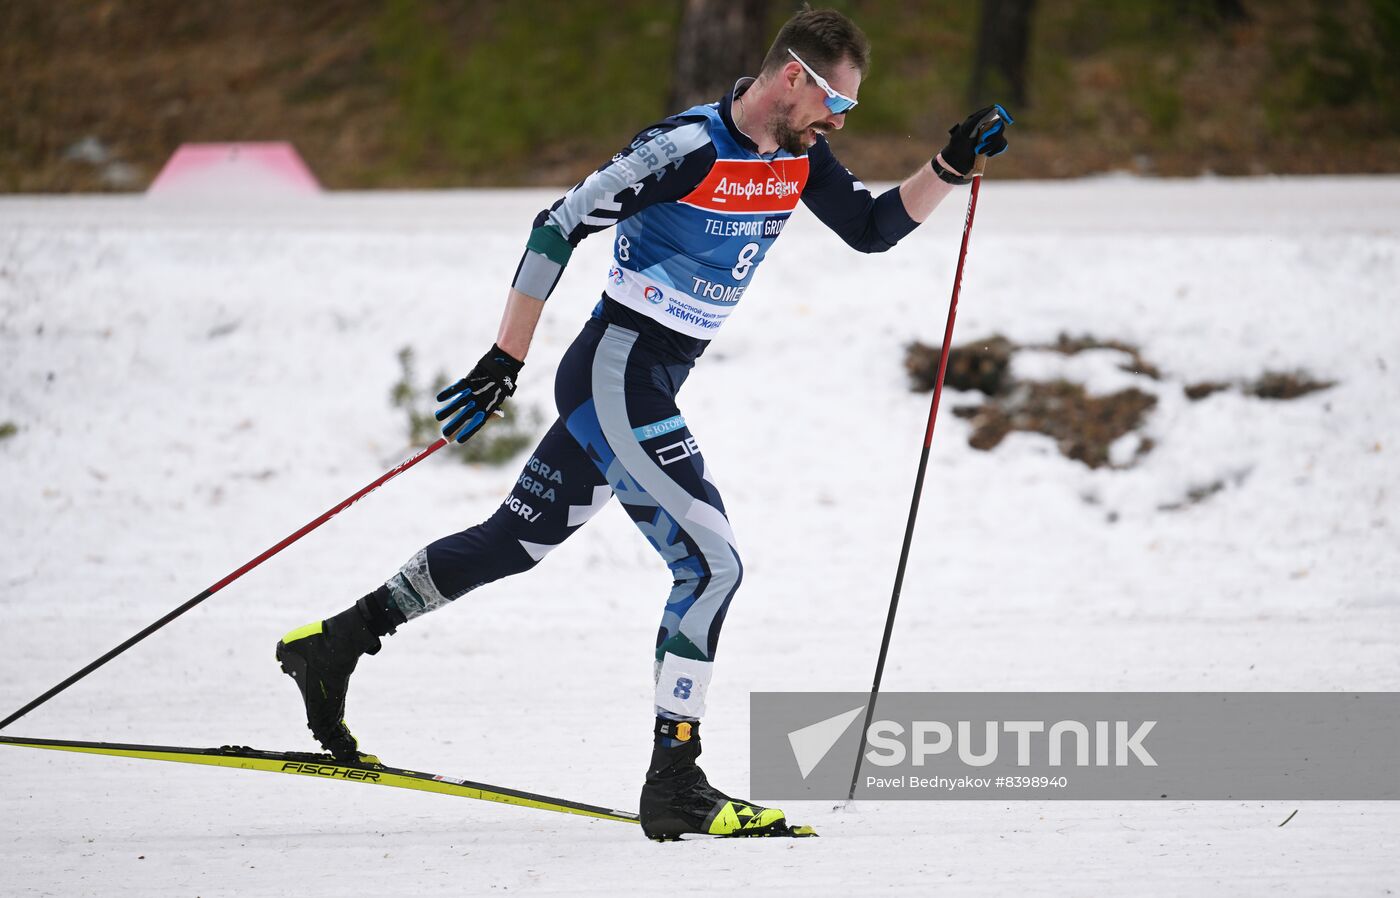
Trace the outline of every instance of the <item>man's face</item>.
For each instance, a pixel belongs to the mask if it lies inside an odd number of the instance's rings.
[[[783,72],[784,82],[788,87],[783,99],[775,106],[772,127],[774,137],[780,148],[794,155],[802,155],[817,141],[817,135],[844,127],[846,113],[834,114],[825,105],[826,93],[808,76],[799,63],[793,61],[786,66]],[[819,71],[833,89],[853,99],[857,99],[861,78],[859,70],[848,61],[844,61],[830,72]]]

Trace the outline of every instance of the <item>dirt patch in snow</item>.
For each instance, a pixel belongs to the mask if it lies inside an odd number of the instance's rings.
[[[1335,382],[1316,379],[1302,371],[1286,372],[1266,372],[1255,380],[1235,383],[1224,381],[1204,381],[1184,386],[1186,396],[1193,401],[1197,401],[1215,393],[1235,389],[1249,395],[1264,399],[1277,400],[1293,399],[1335,386]]]
[[[974,429],[969,441],[974,448],[988,450],[994,448],[1012,431],[1040,433],[1052,437],[1062,455],[1096,468],[1111,464],[1110,449],[1118,439],[1141,428],[1147,415],[1158,402],[1155,396],[1133,388],[1102,396],[1090,396],[1083,386],[1062,380],[1048,382],[1020,381],[1008,392],[978,406],[961,406],[954,409],[954,415],[970,420]],[[1133,460],[1152,450],[1151,440],[1139,440]]]
[[[973,424],[969,442],[975,449],[992,450],[1012,431],[1036,432],[1051,437],[1063,455],[1092,467],[1129,468],[1154,448],[1153,439],[1141,434],[1134,445],[1119,442],[1124,436],[1141,431],[1158,400],[1152,393],[1132,387],[1104,395],[1089,394],[1084,385],[1061,379],[1039,380],[1016,378],[1012,373],[1012,358],[1018,350],[1037,350],[1072,355],[1089,350],[1115,350],[1125,357],[1119,369],[1159,382],[1165,379],[1159,368],[1144,358],[1138,347],[1120,340],[1062,334],[1052,343],[1018,344],[1001,335],[969,341],[950,349],[944,384],[951,389],[980,392],[988,398],[980,404],[955,406],[953,413]],[[1186,396],[1194,401],[1231,388],[1262,399],[1292,399],[1333,386],[1335,382],[1316,379],[1304,372],[1266,372],[1255,380],[1232,382],[1205,382],[1181,386]],[[937,379],[941,349],[915,341],[907,347],[905,363],[914,391],[931,392]]]

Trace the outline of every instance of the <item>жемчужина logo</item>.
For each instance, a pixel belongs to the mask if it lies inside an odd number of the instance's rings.
[[[659,288],[653,285],[648,285],[642,293],[647,302],[658,305],[664,301],[664,294]]]

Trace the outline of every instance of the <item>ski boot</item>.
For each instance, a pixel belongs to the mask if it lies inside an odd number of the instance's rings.
[[[640,822],[646,836],[655,841],[673,841],[688,833],[733,837],[744,836],[790,836],[811,834],[788,827],[784,812],[728,797],[709,784],[704,773],[695,762],[700,753],[699,722],[657,718],[653,755],[640,800]]]
[[[347,610],[330,618],[295,629],[285,635],[277,644],[276,657],[283,671],[297,683],[303,699],[308,727],[321,746],[339,762],[367,762],[371,757],[359,754],[357,741],[343,722],[349,678],[362,654],[377,654],[381,646],[380,638],[371,629],[365,614],[358,603]]]

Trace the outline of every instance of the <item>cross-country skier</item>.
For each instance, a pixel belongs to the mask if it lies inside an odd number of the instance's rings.
[[[478,586],[533,568],[615,496],[674,573],[655,646],[655,747],[641,794],[640,823],[651,838],[692,834],[763,835],[786,829],[784,813],[730,797],[711,786],[695,762],[700,752],[700,724],[723,620],[743,573],[737,544],[697,440],[677,407],[676,396],[695,362],[749,288],[757,269],[800,201],[857,251],[885,252],[927,218],[954,185],[968,184],[977,154],[994,155],[1006,148],[1004,125],[1012,120],[998,107],[981,110],[950,130],[948,144],[897,188],[875,196],[834,157],[825,135],[843,127],[868,68],[869,44],[864,34],[845,15],[807,8],[785,23],[754,78],[742,78],[720,102],[700,105],[644,129],[621,152],[537,216],[508,295],[496,343],[464,378],[438,395],[444,435],[461,442],[473,435],[513,392],[546,299],[553,293],[574,248],[587,235],[615,226],[614,261],[602,297],[560,364],[554,388],[558,414],[506,501],[483,523],[428,544],[386,582],[337,615],[290,632],[277,645],[277,659],[301,688],[309,727],[323,747],[339,759],[357,759],[357,742],[343,721],[347,684],[361,654],[375,654],[396,628],[455,600]],[[978,133],[978,124],[994,109],[1001,116],[991,128]]]

